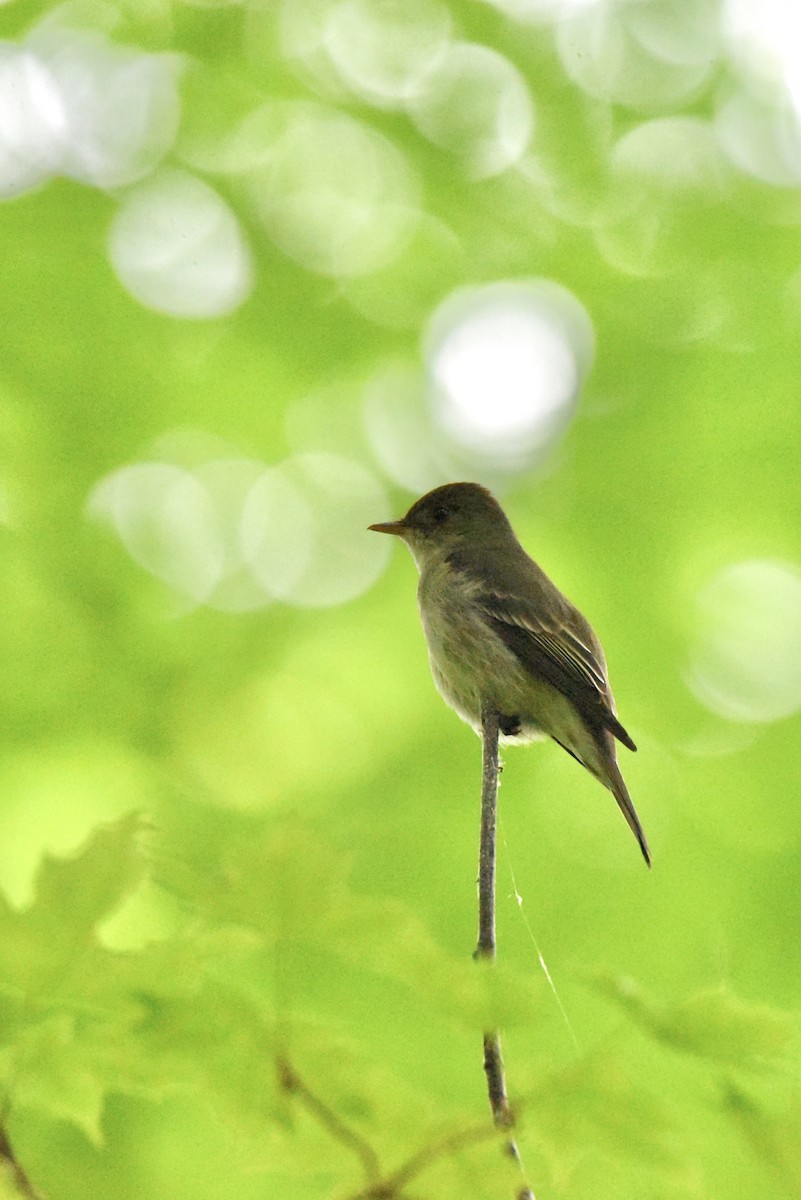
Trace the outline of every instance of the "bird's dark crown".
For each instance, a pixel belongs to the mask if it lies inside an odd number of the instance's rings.
[[[403,525],[410,529],[424,534],[449,533],[457,534],[485,526],[495,529],[508,527],[508,521],[501,507],[488,490],[478,484],[470,482],[459,482],[441,486],[431,491],[414,503],[403,519]]]

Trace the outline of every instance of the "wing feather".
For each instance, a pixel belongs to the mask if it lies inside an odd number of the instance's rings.
[[[491,592],[477,598],[485,619],[493,630],[531,673],[545,680],[567,697],[590,723],[607,729],[629,749],[635,750],[636,746],[616,716],[602,652],[585,620],[565,601],[556,619],[544,620],[534,610],[532,605],[519,597]]]

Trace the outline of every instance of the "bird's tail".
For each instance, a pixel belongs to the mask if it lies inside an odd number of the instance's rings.
[[[616,762],[612,756],[605,764],[607,775],[606,785],[614,796],[629,826],[636,837],[646,864],[651,868],[651,858],[647,841],[636,811]]]

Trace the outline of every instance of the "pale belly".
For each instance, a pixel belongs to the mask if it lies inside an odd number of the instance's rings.
[[[586,751],[586,736],[581,719],[570,701],[549,684],[532,676],[500,639],[471,608],[469,595],[450,589],[443,604],[436,594],[433,599],[421,590],[421,614],[433,677],[438,690],[448,704],[480,734],[482,709],[493,707],[501,717],[501,741],[507,743],[526,742],[553,736],[583,761]]]

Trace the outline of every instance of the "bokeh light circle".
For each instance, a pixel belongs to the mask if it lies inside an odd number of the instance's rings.
[[[592,361],[594,341],[593,326],[585,309],[568,290],[548,279],[519,282],[504,282],[457,290],[434,313],[427,332],[425,350],[431,384],[431,396],[436,422],[457,445],[499,465],[519,465],[535,452],[540,452],[559,434],[571,418],[584,377]]]
[[[141,179],[158,165],[175,141],[180,119],[180,104],[176,76],[177,59],[165,54],[151,54],[134,47],[119,45],[97,30],[71,28],[61,21],[63,10],[36,27],[29,39],[29,46],[52,80],[41,116],[61,133],[59,172],[93,186],[105,188],[119,187]]]
[[[727,719],[750,722],[767,722],[788,716],[801,709],[801,570],[793,564],[766,560],[751,560],[733,564],[720,571],[699,593],[695,616],[695,631],[687,679],[690,688],[706,707]]]
[[[377,462],[386,475],[411,493],[422,494],[444,480],[462,474],[462,468],[447,451],[442,433],[433,423],[430,406],[427,402],[427,379],[418,364],[397,361],[383,364],[365,384],[363,398],[365,430]]]
[[[305,453],[267,470],[251,488],[243,508],[240,531],[243,557],[266,592],[274,598],[303,607],[324,607],[347,601],[362,593],[378,578],[391,552],[386,539],[373,538],[366,532],[368,524],[385,519],[389,511],[388,498],[374,474],[357,462],[328,453]]]
[[[25,192],[45,181],[60,166],[64,119],[60,95],[51,74],[37,56],[24,48],[0,43],[0,186],[0,198],[7,199]]]
[[[588,7],[598,4],[602,0],[487,0],[491,5],[512,19],[524,23],[545,23],[563,19]]]
[[[420,187],[416,172],[401,151],[388,139],[361,121],[317,104],[300,102],[268,105],[261,112],[264,141],[264,166],[250,174],[250,193],[265,231],[282,251],[310,271],[337,277],[352,277],[378,269],[388,263],[405,247],[415,228],[419,215]]]
[[[797,187],[801,182],[801,123],[798,113],[785,101],[777,101],[775,97],[764,97],[747,90],[740,90],[720,105],[715,117],[715,128],[722,148],[733,164],[741,171],[752,178],[776,187]]]
[[[209,497],[214,513],[214,527],[218,536],[222,560],[219,575],[214,586],[204,599],[205,604],[220,611],[235,613],[257,610],[271,602],[271,598],[251,572],[242,555],[239,533],[243,506],[255,482],[262,476],[265,464],[255,459],[240,457],[211,457],[192,466],[192,475]]]
[[[332,59],[326,41],[329,20],[336,7],[336,0],[278,0],[277,8],[249,5],[247,13],[248,46],[261,59],[273,56],[276,32],[283,59],[298,78],[317,95],[330,101],[343,101],[348,98],[349,89]]]
[[[596,99],[622,104],[643,111],[672,109],[691,100],[705,84],[716,63],[718,32],[713,10],[702,4],[615,4],[599,3],[582,9],[558,24],[556,34],[557,49],[565,72],[578,87]]]
[[[451,44],[423,76],[418,92],[409,100],[408,108],[415,125],[431,142],[456,157],[467,174],[475,178],[486,178],[499,174],[520,161],[530,143],[535,123],[534,105],[525,78],[511,61],[497,51],[482,45],[461,42]]]
[[[158,462],[141,462],[112,471],[93,490],[88,503],[89,514],[112,527],[133,559],[146,570],[196,602],[205,602],[224,572],[225,550],[213,503],[208,491],[192,472],[173,464]]]
[[[645,184],[665,190],[675,197],[684,195],[693,201],[710,203],[719,198],[732,172],[722,153],[716,133],[710,122],[696,116],[669,116],[642,122],[622,136],[614,146],[611,159],[612,168],[619,184],[640,187]]]
[[[398,107],[418,93],[424,76],[444,54],[450,38],[452,19],[448,9],[438,0],[342,0],[331,9],[324,28],[324,43],[333,62],[343,79],[353,91],[377,106]]]
[[[113,222],[109,239],[109,253],[115,272],[126,289],[147,307],[173,316],[198,319],[223,316],[235,310],[248,295],[254,282],[250,251],[235,214],[211,187],[182,170],[163,170],[126,194]]]
[[[94,486],[87,504],[88,515],[112,527],[134,562],[175,590],[182,598],[230,613],[253,611],[277,600],[306,608],[340,604],[362,593],[377,579],[391,552],[386,540],[368,536],[367,525],[391,516],[387,494],[373,473],[356,461],[329,453],[302,453],[270,468],[254,459],[216,456],[180,465],[173,462],[144,461],[114,470]],[[203,437],[183,438],[159,438],[160,443],[203,447]]]
[[[801,117],[801,7],[796,3],[780,0],[722,0],[721,23],[724,39],[730,58],[738,72],[760,97],[775,99],[777,91],[782,91],[794,108],[797,117]]]

